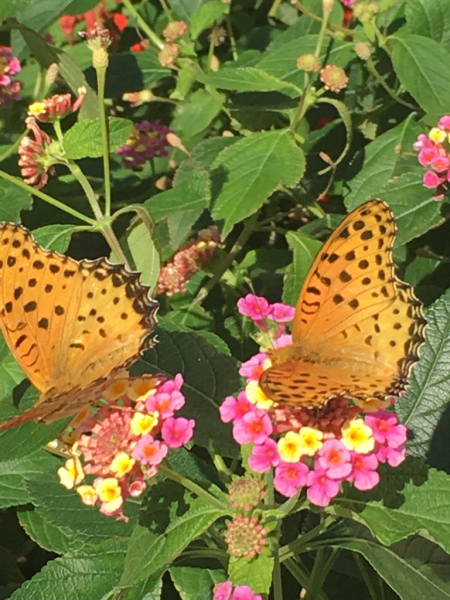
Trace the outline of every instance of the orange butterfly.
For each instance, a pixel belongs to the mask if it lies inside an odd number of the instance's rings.
[[[400,280],[395,274],[392,259],[392,248],[397,230],[393,213],[385,202],[373,199],[351,212],[335,230],[319,252],[305,280],[297,303],[293,327],[293,341],[291,346],[270,351],[272,366],[261,375],[259,383],[266,396],[280,404],[310,408],[323,406],[329,399],[338,396],[352,397],[363,400],[373,398],[382,399],[390,395],[398,395],[405,390],[412,365],[419,359],[419,351],[425,340],[424,335],[426,324],[421,302],[416,298],[410,285]]]
[[[42,394],[34,406],[21,414],[0,423],[0,432],[31,420],[47,422],[75,414],[85,405],[95,401],[96,394],[115,372],[134,363],[144,350],[152,346],[149,336],[156,326],[155,312],[159,304],[148,296],[149,288],[140,282],[138,273],[129,271],[124,265],[114,264],[105,259],[77,261],[53,251],[46,250],[36,243],[28,230],[17,224],[3,223],[0,228],[0,328],[11,352],[31,382]]]

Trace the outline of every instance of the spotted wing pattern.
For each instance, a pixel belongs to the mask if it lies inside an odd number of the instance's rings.
[[[399,279],[395,274],[392,259],[392,248],[397,230],[393,213],[387,204],[379,200],[373,200],[364,204],[348,215],[332,234],[315,259],[303,286],[297,303],[293,329],[293,345],[271,352],[272,366],[261,375],[260,384],[265,393],[274,400],[283,404],[308,407],[322,406],[332,397],[343,395],[360,399],[383,398],[391,394],[398,395],[405,390],[412,365],[419,359],[419,351],[425,340],[424,334],[426,325],[421,303],[415,296],[411,286]]]
[[[96,392],[113,373],[132,364],[151,343],[149,336],[156,324],[155,315],[158,303],[148,297],[149,288],[140,282],[139,273],[133,272],[122,265],[110,263],[107,259],[77,261],[53,251],[46,250],[36,243],[28,230],[17,224],[3,223],[0,227],[0,327],[9,348],[31,382],[42,393],[36,405],[23,413],[0,424],[0,432],[30,420],[49,421],[74,414],[86,403],[95,400]]]

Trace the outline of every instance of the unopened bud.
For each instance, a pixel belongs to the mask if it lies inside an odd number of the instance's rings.
[[[46,74],[45,79],[46,84],[47,84],[49,88],[56,80],[58,75],[59,69],[58,63],[52,63],[49,67]]]
[[[320,70],[320,62],[318,58],[312,53],[308,53],[300,56],[297,60],[296,64],[298,68],[303,70],[307,72],[316,72]]]
[[[331,13],[332,10],[334,5],[334,0],[323,0],[323,12],[326,13]]]
[[[358,42],[357,44],[356,42],[354,49],[359,58],[366,61],[367,60],[371,57],[371,51],[368,45],[362,42]]]

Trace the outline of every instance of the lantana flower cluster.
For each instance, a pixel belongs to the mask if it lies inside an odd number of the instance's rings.
[[[423,177],[423,185],[428,188],[433,189],[439,188],[438,192],[445,191],[448,187],[448,182],[450,182],[450,115],[444,115],[439,121],[437,127],[433,127],[428,134],[420,134],[413,145],[414,150],[418,153],[418,160],[421,165],[427,169]],[[439,194],[434,198],[441,201],[443,194]]]
[[[125,145],[119,148],[115,153],[122,157],[123,166],[130,169],[143,166],[147,160],[157,157],[167,156],[167,149],[170,145],[167,139],[167,134],[172,132],[168,127],[159,123],[159,121],[151,122],[145,120],[141,123],[135,123],[132,131]]]
[[[15,75],[20,72],[22,67],[18,58],[13,56],[9,47],[4,46],[0,46],[0,105],[7,106],[11,100],[20,100],[21,98],[20,92],[22,88],[22,83],[14,78]]]
[[[173,380],[162,377],[120,378],[111,383],[100,395],[108,403],[92,415],[79,419],[71,439],[76,438],[71,451],[72,456],[58,472],[61,483],[68,489],[75,488],[83,503],[90,506],[98,506],[105,515],[126,519],[123,513],[123,505],[127,497],[139,497],[146,488],[145,480],[152,478],[158,473],[159,466],[168,453],[169,449],[180,448],[192,439],[195,420],[173,416],[186,402],[181,390],[184,378],[179,373]],[[83,483],[88,476],[95,478],[90,483]]]
[[[340,493],[342,482],[350,482],[359,490],[370,490],[378,484],[380,479],[378,468],[380,463],[386,463],[395,468],[405,459],[406,427],[399,423],[395,414],[385,409],[386,403],[374,400],[356,404],[343,397],[333,398],[321,409],[294,408],[278,406],[265,395],[258,383],[260,376],[271,364],[268,354],[262,351],[241,365],[240,373],[247,381],[246,389],[236,397],[227,397],[220,408],[222,422],[233,424],[233,438],[241,445],[253,444],[248,462],[250,469],[257,473],[265,473],[274,467],[274,487],[281,494],[287,497],[296,496],[304,487],[310,502],[318,506],[326,506]],[[285,333],[286,323],[293,319],[294,311],[292,307],[279,303],[271,304],[264,298],[250,294],[238,301],[239,312],[251,318],[264,333],[273,332],[274,348],[291,344],[291,337]],[[362,414],[363,407],[369,413]]]
[[[184,293],[186,290],[186,285],[191,278],[201,267],[206,262],[210,260],[218,247],[220,243],[220,235],[216,226],[212,226],[200,231],[197,238],[194,238],[180,248],[173,257],[162,266],[156,293],[171,296],[177,293]]]

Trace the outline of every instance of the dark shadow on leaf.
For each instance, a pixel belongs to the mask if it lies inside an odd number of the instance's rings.
[[[163,481],[150,488],[143,501],[139,519],[140,525],[147,527],[153,534],[161,535],[165,533],[175,516],[181,517],[190,510],[190,506],[186,499],[188,496],[186,490],[176,482],[170,481]]]

